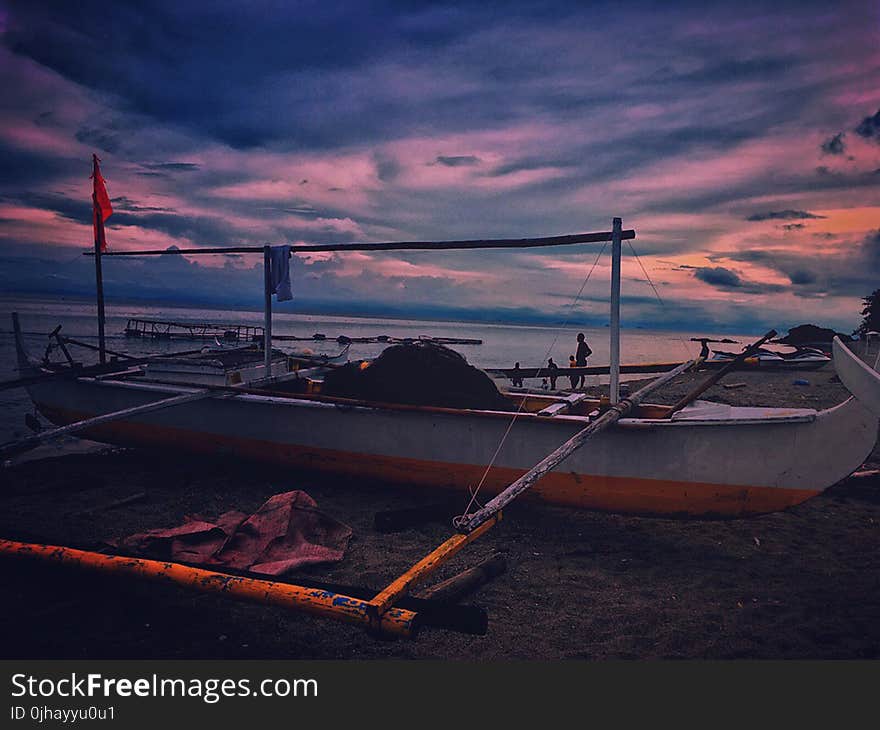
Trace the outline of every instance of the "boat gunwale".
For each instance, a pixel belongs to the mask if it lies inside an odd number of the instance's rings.
[[[331,408],[342,410],[411,412],[455,416],[469,416],[509,420],[514,417],[530,422],[551,423],[588,424],[591,420],[590,416],[566,413],[551,414],[523,411],[501,411],[482,409],[468,409],[366,401],[315,394],[291,394],[268,391],[264,394],[240,386],[243,392],[231,394],[231,399],[290,407]],[[776,424],[809,423],[815,421],[818,416],[834,408],[798,414],[790,414],[791,408],[765,409],[769,411],[777,410],[788,413],[777,415],[770,413],[762,418],[701,419],[635,418],[620,419],[617,425],[625,429],[644,429],[701,426],[746,426],[760,424]],[[74,381],[99,387],[120,387],[132,390],[160,393],[182,394],[202,390],[198,385],[173,384],[120,380],[107,378],[81,377]],[[239,387],[229,386],[218,388],[218,392],[228,392]],[[658,408],[665,407],[655,404],[644,404]],[[562,396],[558,402],[565,403],[566,397]]]

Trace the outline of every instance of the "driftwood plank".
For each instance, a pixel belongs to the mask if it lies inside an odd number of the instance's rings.
[[[450,603],[455,603],[465,596],[473,592],[495,577],[504,573],[507,567],[505,557],[500,553],[496,553],[475,566],[464,571],[446,580],[440,582],[422,591],[420,597],[424,599]]]

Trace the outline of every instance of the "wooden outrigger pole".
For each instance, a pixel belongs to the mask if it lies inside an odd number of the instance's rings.
[[[506,248],[529,248],[592,243],[600,243],[612,241],[613,231],[605,231],[548,237],[516,239],[474,239],[450,241],[426,241],[332,244],[314,244],[291,246],[291,253],[366,251],[458,250]],[[103,257],[155,255],[188,255],[262,253],[266,246],[244,246],[240,247],[214,247],[162,250],[158,249],[104,252]],[[634,229],[620,230],[621,240],[635,239],[636,235]],[[86,251],[82,255],[93,256],[94,252]]]
[[[371,607],[367,601],[320,588],[312,588],[286,583],[234,575],[170,562],[110,555],[60,546],[25,543],[0,539],[0,554],[34,558],[95,571],[127,575],[178,584],[201,592],[222,594],[236,599],[283,607],[338,620],[375,630],[384,635],[400,637],[414,637],[420,625],[416,612],[396,607],[384,612],[378,625],[374,625]]]

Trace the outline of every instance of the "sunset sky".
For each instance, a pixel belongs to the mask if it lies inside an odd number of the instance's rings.
[[[638,232],[633,244],[664,302],[662,306],[625,243],[623,324],[746,330],[813,322],[850,331],[859,322],[860,298],[880,287],[880,2],[597,3],[193,2],[0,2],[0,289],[14,293],[87,296],[94,288],[93,263],[78,253],[91,244],[90,159],[97,152],[114,206],[106,233],[111,249],[542,236],[609,229],[613,215]],[[602,245],[522,251],[325,255],[296,261],[293,302],[287,309],[548,322],[564,317]],[[261,299],[261,261],[254,256],[105,260],[108,297],[256,305]],[[605,255],[584,290],[574,318],[585,323],[606,322],[610,260]]]

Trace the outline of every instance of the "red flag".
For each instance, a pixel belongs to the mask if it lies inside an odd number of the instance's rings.
[[[107,245],[104,228],[104,222],[112,213],[112,206],[106,188],[104,179],[101,174],[99,166],[99,159],[93,153],[93,172],[91,176],[93,183],[93,225],[96,244],[101,252],[106,251]]]

